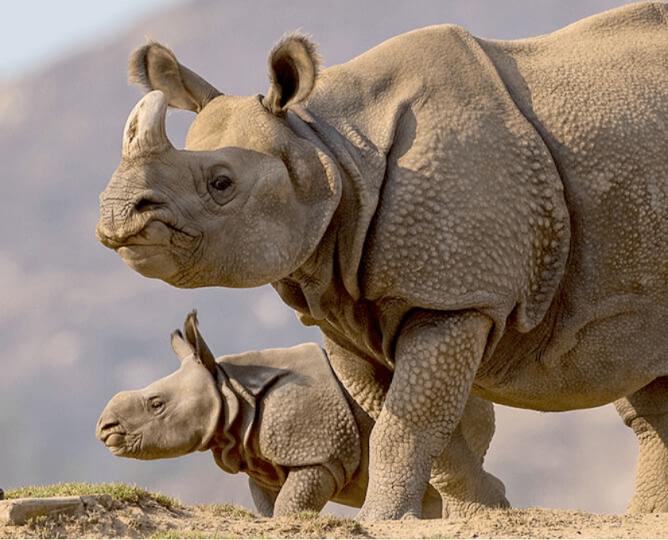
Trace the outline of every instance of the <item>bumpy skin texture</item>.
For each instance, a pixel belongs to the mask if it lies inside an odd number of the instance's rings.
[[[97,425],[96,435],[115,455],[140,459],[173,458],[196,451],[211,451],[218,466],[230,474],[245,472],[249,477],[251,493],[259,513],[268,516],[282,516],[307,510],[320,511],[329,500],[356,507],[362,506],[368,482],[368,444],[373,421],[346,393],[334,375],[323,350],[315,344],[305,344],[286,349],[273,349],[213,358],[198,330],[195,314],[191,314],[186,321],[184,335],[176,331],[172,337],[173,348],[182,363],[180,370],[140,390],[121,392],[112,398],[101,415]],[[441,498],[431,487],[424,499],[424,513],[431,518],[441,517]]]
[[[396,37],[343,65],[318,72],[313,46],[302,37],[285,38],[270,55],[271,86],[267,97],[227,97],[178,64],[172,53],[153,44],[138,51],[131,62],[134,78],[151,91],[135,109],[126,125],[123,162],[101,198],[100,240],[139,272],[185,288],[212,285],[242,287],[271,283],[304,323],[321,327],[333,367],[355,398],[377,421],[370,443],[369,491],[359,519],[417,517],[429,477],[460,488],[451,502],[443,491],[446,510],[464,514],[478,505],[504,505],[498,482],[484,474],[466,433],[465,404],[471,395],[512,406],[557,412],[614,402],[641,440],[637,491],[630,509],[646,511],[668,507],[666,449],[661,378],[668,375],[668,124],[668,7],[657,2],[629,5],[584,20],[549,35],[509,43],[477,39],[455,26],[435,26]],[[189,132],[185,150],[175,150],[164,135],[164,109],[190,101],[199,113]]]

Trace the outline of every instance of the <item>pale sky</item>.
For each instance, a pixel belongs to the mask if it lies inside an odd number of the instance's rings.
[[[132,26],[134,22],[170,6],[178,4],[181,0],[0,0],[0,83],[34,70],[64,54],[68,53],[80,46],[91,44]]]

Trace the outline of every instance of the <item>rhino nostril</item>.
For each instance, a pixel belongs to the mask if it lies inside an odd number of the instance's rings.
[[[137,213],[141,213],[153,210],[162,205],[162,204],[149,198],[143,197],[134,205],[134,209]]]

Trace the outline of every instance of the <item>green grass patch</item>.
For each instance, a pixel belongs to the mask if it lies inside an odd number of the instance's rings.
[[[183,507],[178,501],[161,494],[147,491],[134,485],[129,485],[121,483],[111,483],[91,484],[83,482],[75,482],[73,483],[61,483],[48,486],[36,486],[24,487],[5,491],[5,499],[28,498],[42,498],[68,496],[100,495],[107,494],[118,501],[138,504],[147,499],[152,499],[167,509]]]

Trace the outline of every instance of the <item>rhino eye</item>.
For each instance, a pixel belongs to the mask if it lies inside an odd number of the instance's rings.
[[[219,176],[214,178],[210,184],[212,188],[216,190],[223,191],[230,187],[232,183],[232,181],[229,177],[225,176]]]
[[[209,193],[215,202],[221,205],[225,204],[231,199],[233,190],[231,189],[234,183],[232,179],[225,175],[221,175],[213,178],[208,184],[208,189]]]
[[[159,398],[156,397],[149,400],[149,410],[155,414],[159,414],[164,408],[164,401],[163,401]]]

